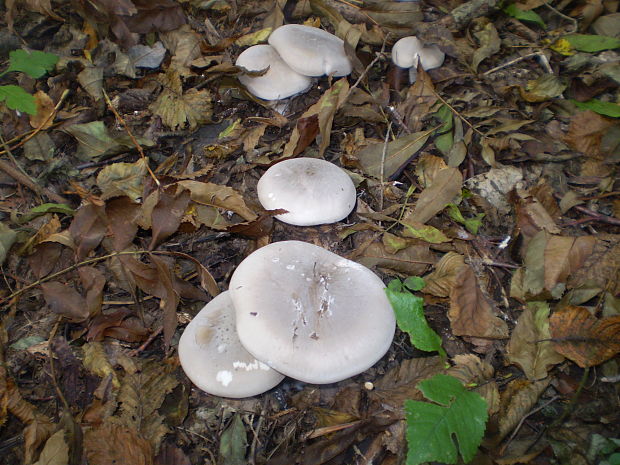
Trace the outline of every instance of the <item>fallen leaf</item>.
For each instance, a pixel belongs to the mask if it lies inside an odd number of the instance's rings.
[[[189,191],[182,189],[176,189],[176,185],[171,187],[172,188],[159,190],[158,195],[158,201],[151,213],[151,218],[152,238],[148,249],[151,250],[157,245],[176,232],[184,215],[190,199],[190,195]]]
[[[247,434],[243,421],[239,413],[235,413],[227,428],[221,433],[219,452],[219,459],[218,463],[223,463],[231,465],[243,465],[247,464],[246,458]]]
[[[120,464],[133,465],[152,465],[153,461],[153,453],[151,445],[136,432],[136,430],[123,425],[119,425],[105,422],[102,426],[86,431],[84,438],[84,451],[90,465],[116,465]],[[115,447],[109,447],[112,443]]]
[[[115,251],[121,251],[126,249],[132,242],[136,235],[138,227],[137,221],[140,213],[140,205],[134,202],[128,197],[119,197],[106,202],[105,211],[108,221],[108,229],[111,234],[112,246]]]
[[[39,460],[33,465],[67,465],[69,458],[69,448],[65,441],[64,436],[66,432],[62,429],[52,435],[47,441],[39,457]]]
[[[105,216],[105,212],[101,206],[89,203],[80,208],[77,212],[70,225],[68,231],[76,247],[76,255],[79,260],[84,258],[99,245],[106,232]]]
[[[501,398],[501,410],[503,413],[499,419],[499,431],[497,435],[493,440],[493,443],[498,443],[518,425],[537,403],[541,395],[546,389],[551,381],[550,377],[542,380],[532,382],[524,380],[518,380],[512,381],[502,393]]]
[[[41,287],[46,303],[53,312],[57,314],[65,317],[74,322],[81,322],[86,320],[89,315],[85,300],[74,288],[59,282],[51,281],[41,284]]]
[[[433,272],[424,277],[426,286],[420,291],[440,297],[447,297],[449,296],[456,281],[456,277],[459,271],[465,264],[464,257],[454,252],[448,252],[435,264],[435,268]]]
[[[355,260],[368,267],[377,267],[397,271],[408,275],[417,276],[422,275],[429,266],[433,264],[435,260],[434,256],[430,251],[428,244],[420,241],[420,243],[412,244],[405,248],[394,253],[389,253],[386,248],[382,243],[373,243],[363,250],[361,254]]]
[[[97,176],[97,184],[102,192],[101,197],[103,201],[114,197],[124,196],[128,197],[135,202],[142,197],[144,187],[143,185],[144,177],[147,173],[147,160],[142,158],[134,163],[115,163],[104,167]]]
[[[409,162],[425,144],[428,138],[434,129],[426,131],[418,132],[401,137],[386,144],[382,143],[372,144],[361,150],[356,155],[362,168],[365,173],[378,179],[386,180],[393,176]]]
[[[35,102],[37,107],[36,114],[30,116],[30,123],[33,128],[48,129],[53,124],[53,120],[52,116],[54,112],[55,105],[51,98],[44,92],[39,90],[34,95]]]
[[[232,188],[212,183],[206,183],[189,180],[177,182],[179,185],[190,191],[192,200],[196,203],[209,206],[213,206],[233,211],[247,221],[252,221],[256,219],[258,215],[248,208],[241,194]]]
[[[451,167],[446,167],[445,169],[438,171],[431,185],[425,188],[420,195],[417,201],[410,220],[424,224],[436,214],[445,208],[447,204],[451,203],[454,199],[461,191],[463,180],[461,173],[458,169]]]
[[[85,300],[85,308],[90,318],[101,312],[101,310],[103,299],[103,290],[106,283],[106,279],[101,271],[91,266],[83,266],[77,269],[83,289],[86,293]]]
[[[479,286],[474,270],[466,264],[457,274],[454,286],[450,294],[450,307],[448,315],[453,333],[459,336],[469,336],[494,339],[500,339],[508,337],[508,328],[506,323],[496,316],[491,303],[483,293]]]
[[[583,153],[587,156],[602,159],[600,147],[601,147],[601,141],[606,131],[613,125],[613,121],[589,110],[588,111],[580,112],[574,115],[571,119],[568,131],[563,140],[573,149]]]
[[[0,265],[4,262],[7,256],[10,249],[15,242],[18,234],[2,222],[0,222]]]
[[[580,287],[587,283],[591,283],[602,289],[608,289],[608,291],[616,295],[620,294],[620,236],[609,234],[599,234],[595,237],[597,239],[592,252],[583,265],[570,276],[567,283],[568,288]]]
[[[530,302],[524,309],[517,322],[507,346],[507,357],[510,362],[519,366],[530,380],[534,381],[547,377],[549,367],[562,362],[565,358],[555,350],[550,342],[549,319],[549,305],[545,302]]]
[[[109,360],[101,343],[99,342],[91,342],[83,345],[82,348],[84,354],[83,363],[84,366],[88,371],[101,378],[111,377],[115,389],[121,386],[117,375]]]
[[[560,97],[567,87],[567,83],[561,78],[552,74],[544,74],[535,80],[528,81],[525,87],[519,85],[519,91],[522,98],[528,102],[541,102],[549,100],[553,98]]]
[[[551,290],[559,283],[565,283],[567,278],[581,267],[591,254],[597,239],[591,236],[572,237],[556,236],[547,234],[547,242],[544,253],[544,262],[545,276],[544,281],[546,289]]]
[[[488,22],[479,30],[473,33],[478,40],[480,46],[474,53],[472,60],[472,67],[475,73],[476,72],[479,64],[485,59],[500,51],[501,45],[501,41],[498,33],[493,23],[486,18],[481,19],[481,21],[485,20]]]
[[[620,315],[599,319],[593,316],[585,307],[567,306],[555,310],[550,319],[550,328],[554,349],[583,368],[598,365],[611,358],[620,352]]]

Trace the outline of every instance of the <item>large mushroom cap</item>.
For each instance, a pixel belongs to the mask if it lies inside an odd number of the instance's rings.
[[[356,192],[355,187],[349,176],[337,166],[325,160],[302,157],[283,161],[274,165],[266,171],[257,184],[258,199],[266,210],[285,209],[288,213],[275,216],[280,220],[287,223],[300,226],[306,226],[331,223],[339,221],[346,217],[353,209],[356,201]]]
[[[263,393],[278,384],[285,377],[248,353],[239,342],[235,326],[235,314],[229,292],[227,291],[217,296],[204,307],[188,325],[180,338],[178,350],[182,368],[193,383],[202,390],[214,395],[233,398],[249,397]]]
[[[229,291],[235,306],[239,339],[250,353],[278,371],[293,378],[310,383],[330,383],[345,379],[366,370],[381,358],[389,348],[395,331],[395,316],[385,293],[383,282],[368,268],[314,245],[298,241],[285,241],[270,244],[252,253],[238,266],[231,279]]]
[[[274,47],[286,63],[297,72],[306,76],[320,76],[324,75],[343,76],[350,74],[352,70],[351,64],[345,53],[343,40],[321,29],[308,26],[293,24],[289,24],[277,28],[270,36],[268,40],[269,44]]]
[[[260,76],[240,75],[239,80],[254,96],[267,100],[280,100],[306,91],[311,86],[312,81],[309,77],[299,74],[292,69],[283,61],[274,48],[269,45],[255,45],[242,52],[236,60],[236,65],[251,71],[258,71],[269,68],[267,72]]]
[[[435,45],[425,46],[416,36],[408,36],[397,41],[392,48],[392,61],[398,66],[404,68],[410,68],[417,65],[419,59],[424,70],[434,69],[442,65],[446,55]]]

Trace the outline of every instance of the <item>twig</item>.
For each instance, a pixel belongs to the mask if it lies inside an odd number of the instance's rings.
[[[475,132],[479,135],[484,138],[485,136],[483,133],[473,126],[473,124],[471,123],[464,117],[444,99],[437,93],[435,89],[431,88],[432,93],[457,116]]]
[[[576,19],[566,15],[562,13],[548,3],[548,0],[543,0],[542,4],[555,14],[565,19],[571,23],[573,27],[573,28],[570,32],[576,32],[578,29],[578,22]]]
[[[126,131],[141,157],[145,162],[146,169],[158,187],[162,184],[160,182],[149,166],[148,159],[145,154],[141,146],[135,138],[133,134],[125,121],[117,111],[113,105],[105,89],[102,89],[103,94],[107,104],[110,109]]]
[[[386,130],[386,131],[382,153],[380,175],[380,181],[381,185],[380,194],[379,204],[381,212],[383,209],[384,197],[383,193],[384,183],[384,174],[385,160],[387,153],[387,151],[389,136],[391,130],[392,122],[390,121]]]
[[[530,416],[536,413],[544,408],[561,397],[556,395],[548,401],[536,408],[532,410],[522,417],[515,429],[509,438],[499,451],[499,455],[503,457],[505,450],[520,429],[525,420]]]
[[[619,219],[596,212],[580,205],[575,206],[571,207],[591,217],[593,220],[613,225],[620,226],[620,219]],[[559,194],[555,194],[556,198],[560,199],[562,198]]]
[[[494,73],[500,70],[508,67],[532,57],[538,57],[542,60],[542,56],[546,60],[547,66],[549,66],[548,61],[543,52],[538,51],[536,52],[530,53],[526,55],[518,57],[488,70],[481,75],[485,76]],[[543,64],[543,66],[547,72],[551,73],[551,71]]]
[[[161,334],[163,330],[163,326],[159,326],[157,330],[153,332],[145,342],[137,348],[132,350],[128,353],[128,356],[133,357],[137,356],[139,353],[143,351],[152,343],[155,338]]]
[[[47,188],[39,186],[36,182],[6,161],[4,160],[0,160],[0,170],[3,171],[20,184],[25,186],[40,196],[49,198],[51,200],[57,203],[67,204],[68,200]]]
[[[572,397],[569,403],[565,408],[561,416],[557,418],[552,423],[550,427],[553,428],[558,426],[562,424],[562,423],[571,412],[573,409],[585,385],[589,375],[589,367],[585,367],[583,372],[582,377],[576,391]]]
[[[62,318],[61,316],[58,316],[53,328],[51,332],[48,341],[48,352],[50,367],[50,375],[54,388],[64,407],[65,411],[69,411],[69,406],[67,401],[57,382],[54,361],[54,355],[52,349],[52,342],[56,334]]]

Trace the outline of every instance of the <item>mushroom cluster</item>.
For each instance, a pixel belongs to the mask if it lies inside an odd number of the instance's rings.
[[[284,241],[270,244],[257,250],[243,260],[232,275],[229,290],[211,301],[187,327],[179,342],[179,355],[183,369],[196,385],[207,392],[226,397],[242,397],[260,394],[276,385],[285,375],[305,382],[319,384],[336,382],[365,371],[380,359],[389,348],[395,331],[395,317],[380,278],[364,266],[314,245],[298,241]]]
[[[248,71],[268,71],[260,75],[243,74],[239,79],[249,92],[259,98],[266,100],[280,100],[304,92],[309,89],[312,83],[311,77],[316,77],[324,75],[343,76],[350,74],[352,67],[344,49],[344,42],[336,36],[318,28],[294,24],[278,27],[270,36],[268,40],[269,45],[255,45],[242,52],[236,60],[236,66],[241,67]]]
[[[418,62],[425,71],[431,69],[440,67],[443,63],[446,55],[435,45],[426,45],[413,35],[399,39],[394,45],[392,49],[392,60],[395,65],[401,68],[409,69],[409,80],[411,83],[415,82]]]

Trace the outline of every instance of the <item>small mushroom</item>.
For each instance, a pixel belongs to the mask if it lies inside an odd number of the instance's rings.
[[[280,100],[306,91],[312,86],[312,80],[308,77],[297,73],[283,61],[274,48],[269,45],[255,45],[242,52],[238,57],[235,64],[249,71],[260,71],[269,68],[265,74],[258,76],[253,76],[245,74],[239,77],[239,81],[256,97],[266,100]]]
[[[285,209],[288,213],[275,216],[280,220],[287,223],[300,226],[306,226],[333,223],[342,220],[352,211],[356,201],[356,190],[351,178],[339,167],[325,160],[304,157],[285,160],[274,165],[267,170],[258,182],[257,188],[259,201],[266,210]]]
[[[416,69],[419,61],[424,70],[434,69],[442,65],[446,55],[435,45],[425,46],[416,36],[409,36],[400,39],[394,45],[392,49],[392,60],[395,65],[402,68],[410,68],[410,82],[415,82]]]
[[[298,241],[284,241],[270,244],[255,251],[242,261],[233,274],[229,288],[236,312],[237,330],[240,341],[251,354],[279,372],[301,381],[320,384],[339,381],[364,371],[378,361],[390,347],[395,332],[395,316],[385,293],[383,281],[367,268],[314,245]]]
[[[351,73],[352,67],[350,62],[345,53],[343,40],[328,32],[318,28],[303,25],[289,24],[278,28],[269,36],[268,43],[275,48],[285,62],[295,71],[306,76],[320,76],[324,75],[345,76]]]
[[[213,395],[232,398],[248,397],[260,394],[277,385],[285,377],[264,363],[256,359],[245,350],[238,339],[235,326],[235,314],[229,290],[218,295],[205,306],[187,326],[180,339],[178,349],[181,365],[185,373],[197,387]]]

